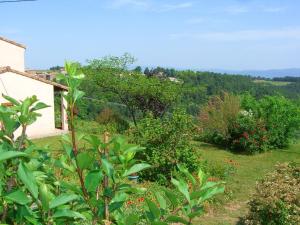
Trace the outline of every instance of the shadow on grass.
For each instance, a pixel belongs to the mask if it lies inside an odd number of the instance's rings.
[[[244,152],[236,150],[233,150],[225,146],[222,146],[214,144],[203,142],[196,141],[198,147],[206,148],[207,149],[211,148],[215,150],[217,150],[226,151],[231,153],[237,155],[252,156],[256,154],[247,153],[249,152]],[[258,152],[257,154],[259,154]]]

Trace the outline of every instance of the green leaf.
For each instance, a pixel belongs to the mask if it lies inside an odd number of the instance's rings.
[[[73,95],[74,102],[75,102],[83,97],[85,93],[84,92],[77,89],[75,89]]]
[[[0,162],[6,160],[13,158],[20,157],[28,157],[28,155],[26,153],[17,151],[8,151],[4,152],[0,152]]]
[[[215,195],[222,193],[224,193],[225,189],[225,187],[223,186],[219,187],[215,187],[211,189],[206,189],[202,195],[201,196],[199,200],[202,202],[203,202],[209,199]]]
[[[40,199],[42,204],[43,209],[46,211],[50,210],[49,209],[49,203],[51,199],[50,199],[52,194],[48,189],[47,185],[45,184],[41,184],[39,188]]]
[[[26,194],[21,190],[17,190],[17,191],[12,192],[8,194],[4,197],[7,200],[9,200],[17,203],[21,205],[25,205],[29,203],[30,201],[30,200]]]
[[[67,209],[61,209],[63,210],[58,210],[54,213],[53,218],[58,218],[65,217],[77,219],[81,219],[85,220],[86,219],[85,216],[77,212]]]
[[[83,170],[84,169],[86,169],[90,167],[94,160],[94,157],[90,156],[92,155],[86,152],[82,152],[84,153],[79,153],[77,156],[77,160],[79,168]]]
[[[4,98],[14,105],[19,106],[20,104],[20,102],[13,98],[9,96],[2,94],[3,98]]]
[[[136,164],[132,166],[128,171],[127,169],[123,175],[123,177],[125,177],[135,173],[137,173],[143,170],[151,167],[151,165],[144,163],[140,163],[142,164]]]
[[[174,193],[166,189],[164,190],[166,197],[167,197],[174,208],[177,206],[178,206],[178,202],[177,197]]]
[[[44,104],[46,103],[39,102],[32,108],[31,109],[32,112],[40,110],[46,108],[50,107],[51,106]]]
[[[106,175],[110,177],[111,178],[113,178],[114,173],[114,169],[112,164],[108,161],[105,159],[103,158],[101,159],[102,163],[102,167]]]
[[[188,169],[181,165],[177,165],[178,168],[180,172],[182,172],[190,181],[193,185],[196,185],[196,180],[193,176],[188,170]]]
[[[160,209],[156,206],[157,205],[148,199],[146,199],[146,202],[150,211],[150,212],[153,217],[153,218],[158,219],[160,218]]]
[[[165,199],[164,198],[161,194],[162,193],[156,192],[155,195],[156,198],[159,203],[161,208],[164,209],[168,208],[167,207],[167,204]]]
[[[134,225],[138,223],[139,221],[139,216],[134,214],[132,214],[128,215],[125,219],[125,225]]]
[[[195,211],[189,214],[188,215],[189,218],[192,219],[196,217],[199,217],[204,214],[204,209],[202,208],[200,208]]]
[[[79,196],[74,194],[61,194],[61,195],[52,200],[49,205],[49,208],[52,209],[65,204],[69,202],[73,201],[79,198]]]
[[[168,225],[168,223],[160,221],[155,221],[150,224],[152,225]]]
[[[56,80],[59,81],[67,79],[66,78],[66,76],[65,75],[60,73],[61,74],[57,74],[55,77]]]
[[[103,175],[101,171],[95,170],[96,171],[92,171],[88,173],[85,179],[85,186],[88,192],[95,192],[96,190],[103,178]]]
[[[33,196],[36,200],[38,197],[38,188],[36,180],[31,171],[28,170],[26,166],[22,163],[20,163],[17,172],[18,176],[23,183]]]
[[[170,216],[169,217],[168,216],[166,220],[167,222],[176,223],[189,224],[189,222],[182,218],[177,216]]]
[[[173,178],[172,177],[171,181],[178,189],[185,197],[189,203],[190,201],[190,197],[188,185],[185,181],[181,180],[179,180],[179,181]]]
[[[204,172],[200,169],[199,169],[198,173],[198,177],[200,181],[200,185],[203,185],[206,180],[206,176]]]

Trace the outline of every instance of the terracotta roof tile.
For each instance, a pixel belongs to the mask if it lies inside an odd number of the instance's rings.
[[[59,88],[63,90],[68,90],[68,87],[65,86],[61,84],[51,81],[38,77],[28,73],[15,70],[8,66],[9,67],[0,67],[0,74],[7,73],[5,72],[10,72],[24,76],[29,78],[43,82],[47,84],[49,84]]]
[[[5,38],[0,36],[0,40],[4,41],[17,46],[22,48],[26,49],[26,46],[11,40]]]

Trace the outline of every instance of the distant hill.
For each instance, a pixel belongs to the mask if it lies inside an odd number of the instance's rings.
[[[210,70],[213,72],[225,73],[232,74],[247,75],[254,76],[259,77],[257,76],[269,78],[282,77],[300,77],[300,68],[290,68],[288,69],[281,69],[263,70],[240,70],[242,71],[234,70]]]

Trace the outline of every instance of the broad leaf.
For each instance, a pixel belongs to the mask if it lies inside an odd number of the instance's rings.
[[[113,179],[114,171],[113,165],[108,161],[105,159],[103,158],[101,159],[102,163],[102,167],[104,171],[107,176]]]
[[[185,181],[181,180],[179,180],[179,181],[173,178],[172,177],[171,181],[178,189],[185,197],[189,203],[190,201],[190,197],[188,185]]]
[[[69,202],[73,201],[79,198],[77,195],[73,194],[61,194],[61,195],[52,200],[49,205],[49,208],[52,209],[65,204]]]
[[[40,110],[46,108],[50,107],[51,106],[44,104],[46,103],[38,102],[35,106],[31,108],[31,110],[32,112]]]
[[[101,171],[95,170],[96,171],[92,171],[88,173],[85,179],[85,186],[88,192],[95,192],[96,190],[103,178],[103,173],[102,175]]]
[[[215,195],[222,193],[224,193],[225,189],[225,187],[223,186],[219,187],[215,187],[211,189],[207,189],[203,191],[205,192],[201,195],[199,200],[202,202],[207,200],[214,196]]]
[[[28,170],[26,166],[22,163],[20,163],[17,172],[18,176],[23,183],[29,191],[30,191],[34,198],[38,199],[38,188],[37,183],[35,177],[34,177],[32,172]]]
[[[28,157],[28,155],[26,153],[17,151],[6,151],[4,152],[0,152],[0,162],[6,160],[18,157]]]
[[[54,213],[53,218],[60,218],[65,217],[77,219],[81,219],[85,220],[86,219],[85,216],[77,212],[71,210],[65,209],[61,209],[63,210],[58,210]]]
[[[162,209],[166,209],[167,208],[167,204],[165,199],[164,198],[161,194],[160,192],[156,192],[155,194],[156,200],[157,200],[159,204]]]
[[[131,214],[127,216],[125,220],[125,225],[134,225],[138,223],[139,221],[139,216],[134,214]]]
[[[30,201],[30,200],[26,194],[21,190],[16,190],[18,191],[15,191],[6,195],[4,198],[7,200],[9,200],[15,202],[19,204],[24,205],[28,204]]]
[[[170,216],[169,217],[168,216],[166,220],[167,222],[176,223],[189,224],[189,222],[182,218],[177,216]]]
[[[79,153],[77,156],[77,160],[79,168],[83,170],[84,169],[86,169],[90,167],[94,160],[95,159],[91,156],[92,155],[86,152],[82,152],[84,153]]]
[[[137,173],[143,170],[151,167],[151,165],[144,163],[140,163],[142,164],[136,164],[133,166],[128,170],[127,169],[123,175],[123,177],[125,177],[135,173]]]
[[[167,197],[174,208],[178,206],[178,202],[177,197],[174,193],[166,189],[164,190],[166,197]]]
[[[19,106],[20,104],[20,102],[13,98],[9,96],[2,94],[3,98],[4,98],[10,102],[14,105]]]
[[[146,199],[146,202],[150,211],[151,214],[155,220],[160,218],[160,209],[156,206],[157,205],[148,199]]]

